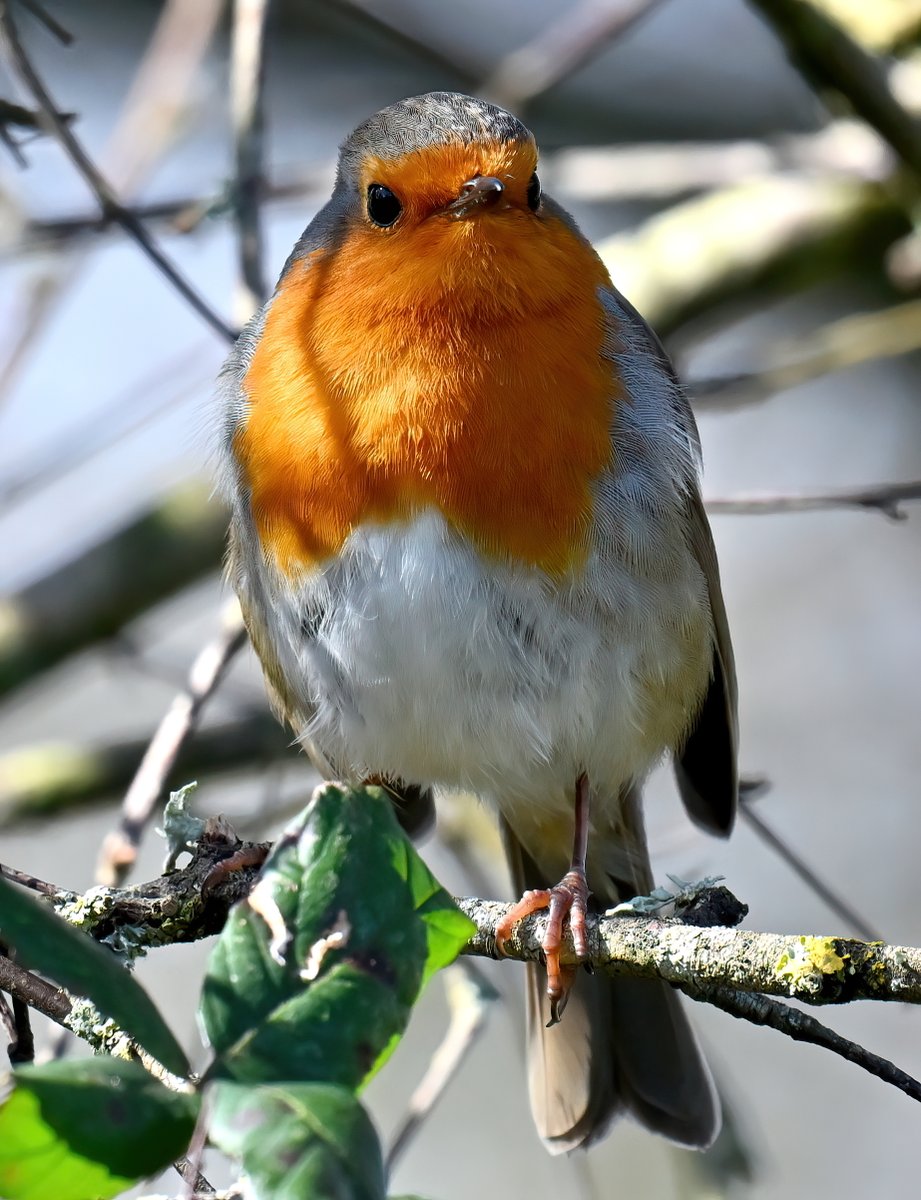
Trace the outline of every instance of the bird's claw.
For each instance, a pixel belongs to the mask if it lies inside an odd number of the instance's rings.
[[[504,945],[518,923],[535,912],[548,909],[547,927],[542,943],[547,973],[547,993],[550,1005],[550,1025],[556,1024],[560,1019],[576,974],[576,966],[562,966],[560,961],[564,923],[568,917],[575,955],[581,960],[587,957],[588,949],[586,926],[589,892],[584,872],[571,869],[556,886],[550,889],[538,889],[525,892],[521,899],[498,924],[496,930],[496,948],[500,954],[504,952]]]

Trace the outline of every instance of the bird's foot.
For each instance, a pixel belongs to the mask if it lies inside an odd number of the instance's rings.
[[[550,1003],[551,1019],[549,1025],[556,1024],[560,1019],[575,978],[576,967],[561,965],[560,958],[563,940],[563,926],[568,916],[575,954],[580,960],[588,956],[586,925],[589,891],[584,872],[572,868],[554,888],[527,891],[496,928],[496,946],[499,953],[503,952],[505,942],[521,920],[537,911],[548,909],[547,929],[542,943],[547,973],[547,993]]]

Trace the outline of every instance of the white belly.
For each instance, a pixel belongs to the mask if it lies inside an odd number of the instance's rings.
[[[709,666],[709,619],[701,574],[690,554],[671,545],[650,560],[660,569],[630,570],[612,554],[592,557],[582,578],[562,585],[533,570],[488,562],[458,538],[439,515],[429,512],[404,525],[356,530],[336,560],[303,578],[298,595],[272,595],[273,640],[286,678],[294,687],[307,722],[303,731],[339,770],[359,777],[381,774],[413,782],[474,791],[510,811],[520,806],[568,810],[575,778],[584,769],[595,786],[609,791],[644,776],[663,752],[682,737],[705,685]]]

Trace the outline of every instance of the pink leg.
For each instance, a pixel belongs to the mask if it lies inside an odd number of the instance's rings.
[[[554,888],[527,891],[496,928],[496,948],[501,954],[505,942],[520,921],[537,911],[548,908],[548,924],[542,945],[546,961],[548,984],[547,991],[551,1008],[551,1025],[559,1021],[575,976],[575,968],[562,966],[560,962],[564,923],[568,917],[575,953],[579,959],[587,957],[586,918],[589,894],[585,870],[588,838],[590,789],[587,777],[583,771],[575,782],[574,843],[570,869]]]

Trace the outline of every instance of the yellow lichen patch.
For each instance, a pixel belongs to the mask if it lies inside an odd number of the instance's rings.
[[[818,993],[821,989],[824,976],[842,976],[845,966],[845,958],[838,953],[836,939],[829,937],[802,936],[795,940],[789,949],[781,955],[775,967],[775,974],[788,983],[791,995],[801,992]]]

